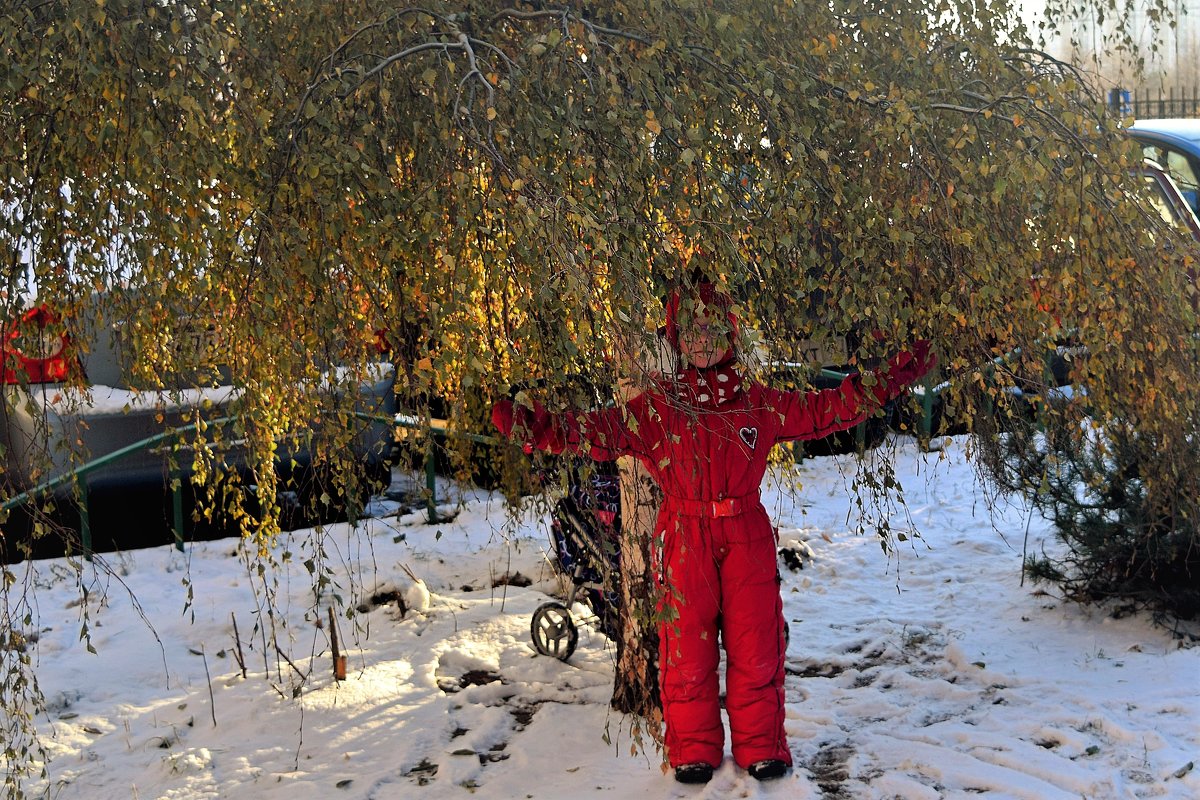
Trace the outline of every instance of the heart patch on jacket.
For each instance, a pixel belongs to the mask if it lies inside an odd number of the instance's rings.
[[[741,440],[752,450],[754,450],[756,446],[758,437],[758,430],[754,427],[741,427],[738,433]]]

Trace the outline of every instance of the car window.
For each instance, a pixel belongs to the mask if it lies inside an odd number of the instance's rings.
[[[1171,150],[1167,155],[1165,166],[1167,171],[1175,180],[1185,198],[1194,210],[1200,211],[1200,178],[1198,178],[1193,160],[1182,152]]]
[[[1183,222],[1170,202],[1162,186],[1157,178],[1152,175],[1146,175],[1143,180],[1146,187],[1145,198],[1149,203],[1160,215],[1164,222],[1173,226],[1183,228]]]
[[[1173,180],[1158,168],[1147,165],[1147,172],[1143,173],[1141,200],[1157,213],[1164,222],[1188,239],[1200,240],[1200,221],[1186,203]],[[1146,232],[1153,238],[1157,239],[1156,231],[1152,228]]]
[[[1191,207],[1200,215],[1200,176],[1195,162],[1188,154],[1165,145],[1155,144],[1146,144],[1143,148],[1144,156],[1160,164],[1175,181],[1179,187],[1180,191]]]

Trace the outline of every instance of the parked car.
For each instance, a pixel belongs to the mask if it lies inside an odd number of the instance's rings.
[[[150,389],[133,385],[122,345],[120,324],[67,324],[47,305],[32,305],[17,318],[1,323],[3,400],[0,404],[0,482],[5,497],[12,497],[71,475],[80,465],[131,451],[86,474],[78,483],[67,479],[52,489],[55,523],[78,533],[86,522],[96,551],[167,543],[177,523],[176,497],[171,483],[178,481],[183,508],[182,530],[173,532],[187,540],[226,534],[221,520],[193,521],[192,446],[217,448],[224,464],[246,476],[246,452],[230,423],[212,425],[198,441],[194,432],[176,440],[169,436],[146,447],[136,446],[149,438],[193,425],[199,417],[212,422],[228,415],[239,394],[225,369],[163,377],[167,385]],[[376,490],[387,484],[394,433],[387,421],[395,411],[392,367],[384,364],[358,387],[357,410],[382,417],[380,421],[363,421],[353,448],[359,474]],[[319,480],[323,472],[314,461],[310,437],[302,436],[279,443],[277,462],[282,507],[290,513],[281,523],[312,522],[310,498],[332,499]],[[30,544],[31,514],[20,512],[24,505],[0,527],[0,561],[22,559],[21,543]],[[217,331],[212,322],[201,320],[175,337],[186,347],[202,350]],[[50,537],[33,550],[35,556],[62,555],[63,541]],[[67,329],[94,331],[86,342],[73,341]],[[68,379],[83,376],[87,390],[74,389]],[[81,488],[85,503],[76,502]],[[360,503],[359,497],[339,505]]]
[[[1158,212],[1164,222],[1178,231],[1186,239],[1195,242],[1200,253],[1200,219],[1180,187],[1166,169],[1153,160],[1146,159],[1138,169],[1131,172],[1131,180],[1139,181],[1144,189],[1143,201]],[[1048,382],[1024,382],[1006,388],[1005,396],[1011,403],[1010,410],[1017,414],[1032,415],[1038,400],[1048,398],[1047,387],[1055,398],[1072,396],[1074,380],[1072,374],[1077,363],[1088,356],[1087,348],[1067,337],[1057,342],[1054,352],[1045,366]],[[906,429],[936,435],[947,435],[967,432],[967,425],[962,421],[951,420],[946,416],[942,395],[952,384],[946,381],[928,388],[932,395],[918,414],[910,405],[896,419]],[[912,393],[921,401],[925,400],[926,386],[916,386]],[[1034,275],[1031,289],[1036,293],[1038,288],[1038,276]],[[1187,275],[1185,279],[1195,281],[1196,275]]]
[[[1160,166],[1175,182],[1180,193],[1194,213],[1200,215],[1200,119],[1146,119],[1136,121],[1128,130],[1128,134],[1141,145],[1144,157]]]
[[[792,390],[796,389],[821,390],[836,388],[847,375],[858,372],[860,367],[850,366],[850,356],[858,346],[858,334],[817,339],[804,339],[796,345],[798,360],[781,362],[771,365],[766,382],[773,387]],[[897,403],[893,401],[885,405],[881,413],[875,414],[849,430],[836,432],[820,439],[796,442],[791,445],[796,457],[835,455],[863,452],[878,447],[884,440],[890,428]]]

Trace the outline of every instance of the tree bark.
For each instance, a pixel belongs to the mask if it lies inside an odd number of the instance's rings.
[[[655,525],[662,498],[661,490],[643,464],[635,458],[627,457],[618,461],[621,494],[620,605],[618,621],[617,659],[613,694],[611,704],[614,709],[643,718],[651,737],[660,738],[662,717],[659,690],[658,659],[659,642],[657,616],[658,594],[655,573]],[[617,397],[618,403],[625,403],[671,368],[665,345],[660,336],[656,348],[637,348],[643,351],[631,361],[640,380],[625,379],[618,382]]]
[[[661,709],[658,685],[658,635],[655,617],[657,595],[653,571],[654,526],[661,499],[661,491],[644,466],[631,457],[619,461],[621,492],[620,606],[618,616],[617,660],[611,705],[617,711],[657,720]]]

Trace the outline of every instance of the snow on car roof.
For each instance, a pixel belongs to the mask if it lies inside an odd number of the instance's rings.
[[[1137,130],[1167,134],[1200,142],[1200,119],[1181,118],[1173,119],[1139,119],[1131,126],[1131,130]]]

